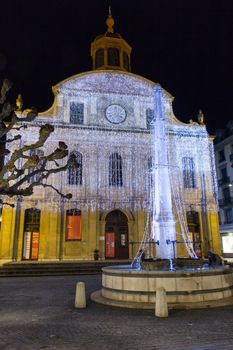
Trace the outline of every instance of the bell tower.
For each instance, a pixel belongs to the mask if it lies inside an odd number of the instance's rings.
[[[111,7],[109,7],[109,12],[108,17],[106,20],[107,30],[104,34],[97,36],[91,44],[91,53],[93,70],[97,70],[99,69],[103,70],[107,69],[114,70],[131,71],[131,67],[130,56],[132,48],[128,44],[119,34],[114,32],[113,27],[115,22],[112,16],[111,11]]]

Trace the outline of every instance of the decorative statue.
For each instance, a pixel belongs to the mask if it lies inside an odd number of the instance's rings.
[[[200,125],[205,125],[204,122],[204,115],[201,109],[199,109],[198,116],[198,120]]]
[[[22,110],[23,102],[22,95],[20,94],[18,94],[18,96],[16,100],[16,109],[17,111],[21,111]]]

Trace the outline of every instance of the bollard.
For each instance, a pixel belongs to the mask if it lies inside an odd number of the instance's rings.
[[[166,291],[164,287],[159,287],[156,291],[156,295],[155,312],[155,316],[160,317],[168,317],[168,306],[167,302]]]
[[[76,285],[75,303],[75,308],[86,308],[86,300],[85,287],[85,283],[83,282],[78,282]]]

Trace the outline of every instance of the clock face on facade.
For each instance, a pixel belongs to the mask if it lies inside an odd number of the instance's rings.
[[[115,104],[113,104],[108,106],[105,112],[105,115],[108,121],[112,123],[117,124],[122,123],[126,118],[126,111],[121,105]]]

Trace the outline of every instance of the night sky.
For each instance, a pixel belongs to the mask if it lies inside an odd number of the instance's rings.
[[[205,121],[210,132],[223,127],[233,116],[233,0],[147,0],[141,1],[71,0],[7,0],[0,3],[0,79],[7,78],[13,81],[15,93],[22,93],[25,107],[36,106],[40,112],[52,106],[53,98],[51,87],[69,76],[92,69],[90,53],[90,45],[94,38],[106,31],[105,21],[108,13],[108,5],[112,5],[112,13],[115,20],[114,30],[119,33],[132,47],[131,63],[133,72],[160,84],[175,97],[173,104],[174,112],[178,119],[185,121],[196,118],[198,109],[202,109],[206,117]]]

